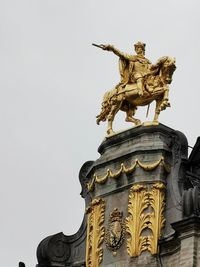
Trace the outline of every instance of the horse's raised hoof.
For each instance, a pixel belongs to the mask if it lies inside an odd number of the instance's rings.
[[[160,107],[161,111],[167,108],[167,107],[171,107],[170,102],[169,104],[168,100],[167,100],[163,101],[163,102]]]

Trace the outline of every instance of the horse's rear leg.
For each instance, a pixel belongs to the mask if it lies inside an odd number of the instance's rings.
[[[132,122],[136,125],[140,125],[141,123],[142,122],[138,119],[136,119],[132,116],[134,116],[137,109],[137,107],[131,107],[133,108],[129,108],[126,112],[126,116],[127,114],[125,121],[130,122]]]
[[[110,135],[114,133],[113,129],[112,125],[113,127],[113,121],[116,114],[119,110],[121,106],[121,103],[119,102],[115,102],[111,104],[113,105],[112,106],[108,116],[108,123],[107,134]]]

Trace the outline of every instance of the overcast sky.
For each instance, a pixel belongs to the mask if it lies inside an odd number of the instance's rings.
[[[200,91],[199,81],[200,39],[199,27],[200,23],[200,4],[198,0],[163,0],[140,1],[126,0],[122,1],[114,0],[0,0],[0,130],[0,175],[1,179],[0,192],[0,265],[4,267],[16,266],[20,260],[25,262],[27,267],[33,267],[36,263],[36,249],[39,242],[45,237],[62,231],[67,235],[76,233],[81,224],[84,213],[84,203],[79,194],[81,189],[78,179],[79,170],[85,161],[94,160],[99,157],[97,150],[105,136],[106,124],[95,125],[95,117],[99,112],[104,92],[111,89],[119,82],[118,59],[114,54],[92,47],[92,43],[109,43],[128,53],[134,53],[133,44],[138,41],[146,42],[146,57],[153,62],[165,55],[176,57],[177,66],[170,89],[170,100],[172,107],[161,113],[160,122],[170,127],[183,132],[187,136],[190,146],[193,146],[200,133],[199,119],[200,109],[199,101]],[[124,122],[125,115],[121,111],[114,124],[115,130],[127,129],[133,125]],[[141,109],[136,113],[137,118],[145,119],[146,108]],[[154,105],[151,105],[151,112],[148,121],[152,119]]]

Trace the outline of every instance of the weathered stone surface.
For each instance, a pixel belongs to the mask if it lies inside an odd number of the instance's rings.
[[[43,240],[39,245],[37,251],[38,267],[61,266],[65,267],[66,266],[76,266],[80,267],[85,266],[85,248],[86,228],[86,224],[85,220],[84,220],[79,231],[75,235],[69,236],[64,235],[62,232],[48,237]]]
[[[200,266],[200,256],[198,252],[200,237],[199,230],[200,226],[199,207],[199,188],[198,184],[200,171],[200,142],[199,138],[188,160],[188,146],[186,137],[180,132],[172,129],[164,125],[160,124],[156,126],[140,126],[117,134],[105,139],[98,149],[100,156],[97,160],[85,162],[80,171],[79,177],[82,188],[81,196],[85,199],[87,209],[93,200],[101,198],[105,204],[104,222],[103,226],[105,230],[118,227],[118,235],[122,234],[117,220],[112,220],[116,223],[109,226],[109,220],[110,216],[116,208],[123,214],[123,220],[126,225],[126,218],[130,216],[128,208],[130,189],[134,185],[146,185],[148,197],[153,187],[156,183],[165,185],[166,190],[164,194],[165,204],[163,215],[166,221],[165,227],[161,229],[161,236],[159,240],[159,248],[156,254],[152,255],[148,250],[143,251],[138,257],[130,257],[127,248],[127,239],[130,238],[130,234],[126,233],[125,239],[122,244],[113,251],[106,246],[105,239],[99,246],[103,253],[100,265],[97,262],[92,265],[88,265],[86,255],[87,248],[86,244],[87,234],[87,214],[79,231],[74,236],[66,236],[61,233],[47,238],[42,241],[38,247],[37,253],[38,259],[38,267],[59,266],[59,267],[74,266],[87,266],[96,267],[101,266],[105,267],[160,266],[168,267],[175,266]],[[141,236],[147,236],[151,235],[151,231],[148,227],[143,231]],[[152,212],[150,205],[143,213]],[[115,244],[117,239],[113,239],[108,242]],[[111,233],[110,238],[114,238]]]

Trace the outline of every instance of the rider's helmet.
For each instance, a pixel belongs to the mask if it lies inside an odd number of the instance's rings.
[[[141,42],[138,42],[134,44],[135,50],[137,47],[141,47],[144,51],[145,49],[146,44]]]

